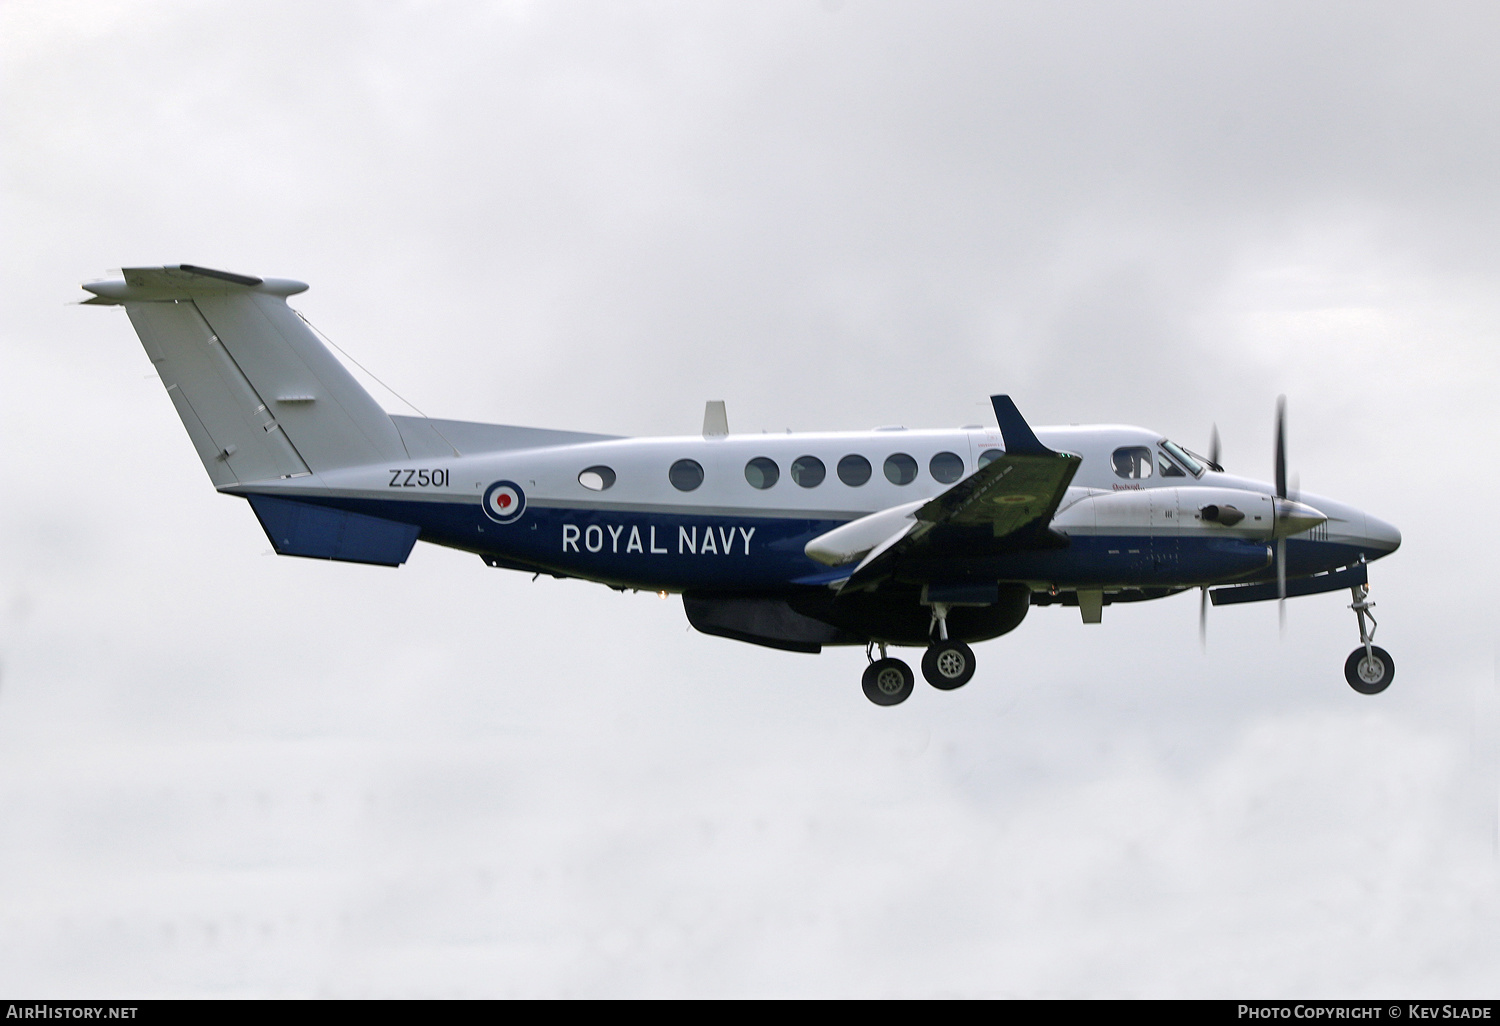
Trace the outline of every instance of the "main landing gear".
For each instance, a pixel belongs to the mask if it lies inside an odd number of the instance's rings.
[[[965,643],[949,639],[946,621],[948,608],[947,604],[933,603],[933,631],[936,638],[924,654],[921,665],[924,678],[933,686],[941,690],[954,690],[966,684],[975,674],[975,659],[972,649]],[[866,697],[877,705],[890,706],[904,702],[914,691],[915,678],[909,665],[900,659],[888,657],[885,643],[872,642],[866,647],[870,663],[863,675],[862,686]],[[873,659],[873,650],[878,643],[881,659]]]
[[[1370,610],[1374,604],[1367,601],[1368,589],[1367,585],[1357,585],[1351,589],[1354,601],[1349,607],[1356,612],[1359,624],[1361,647],[1353,651],[1346,661],[1345,668],[1346,679],[1352,688],[1362,694],[1377,694],[1386,689],[1394,678],[1394,662],[1388,652],[1372,643],[1377,623]]]
[[[881,656],[880,660],[872,660],[862,676],[862,688],[867,698],[876,705],[891,706],[899,704],[907,699],[914,690],[915,678],[909,665],[900,659],[886,656],[886,645],[880,642]],[[872,642],[867,648],[868,656],[876,643]]]
[[[929,633],[934,639],[924,656],[922,662],[923,675],[928,682],[940,690],[953,690],[966,684],[973,676],[975,669],[975,659],[971,648],[965,643],[948,639],[947,616],[951,607],[948,603],[934,602],[932,606],[932,622]]]

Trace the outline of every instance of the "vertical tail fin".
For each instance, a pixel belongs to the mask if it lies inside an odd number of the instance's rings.
[[[286,297],[306,290],[307,286],[295,281],[257,278],[187,265],[124,269],[124,280],[84,285],[95,297],[86,303],[124,306],[215,486],[316,473],[341,467],[402,460],[406,451],[391,419],[286,304]]]

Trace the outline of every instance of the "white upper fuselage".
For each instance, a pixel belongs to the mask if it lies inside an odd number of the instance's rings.
[[[1005,450],[998,427],[955,430],[882,429],[854,432],[590,439],[559,444],[409,460],[405,465],[355,467],[246,487],[261,494],[308,492],[354,500],[477,505],[494,481],[513,481],[524,493],[528,516],[549,514],[557,536],[541,546],[572,573],[594,577],[589,541],[605,546],[597,555],[628,556],[598,579],[635,581],[630,533],[610,536],[616,522],[640,528],[642,560],[650,562],[654,547],[686,547],[666,520],[653,536],[651,516],[695,516],[721,525],[760,523],[758,536],[738,535],[733,550],[748,557],[772,539],[778,522],[813,523],[833,526],[935,497],[977,469],[985,454]],[[1035,429],[1043,445],[1080,456],[1081,464],[1053,520],[1053,529],[1068,536],[1137,537],[1168,535],[1272,540],[1272,486],[1212,470],[1169,453],[1161,434],[1132,426],[1094,425]],[[1397,530],[1351,506],[1321,497],[1301,496],[1329,520],[1304,538],[1379,556],[1400,543]],[[1209,503],[1233,505],[1246,515],[1235,525],[1207,522],[1198,512]],[[853,455],[869,465],[862,484],[841,478],[840,463]],[[561,522],[577,514],[600,521],[597,538]],[[803,485],[818,475],[792,472],[810,456],[822,466],[821,480]],[[672,467],[688,460],[702,469],[676,479],[688,489],[673,484]],[[774,465],[775,483],[763,488],[767,475],[748,470],[757,459]],[[642,581],[661,583],[644,564]],[[485,544],[496,541],[497,530],[490,526]],[[1186,573],[1186,583],[1204,577]]]

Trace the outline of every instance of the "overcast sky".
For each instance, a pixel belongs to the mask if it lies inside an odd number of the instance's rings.
[[[41,996],[1495,996],[1500,989],[1499,705],[1491,596],[1500,339],[1500,15],[1490,3],[907,3],[843,0],[731,3],[6,1],[0,8],[0,933],[0,992]],[[1302,484],[1398,524],[1405,545],[1371,570],[1380,640],[1398,664],[1388,693],[1356,696],[1340,672],[1359,635],[1343,594],[1293,600],[1282,637],[1271,605],[1215,609],[1200,652],[1196,595],[1109,609],[1097,627],[1067,609],[1037,608],[1015,633],[980,646],[972,684],[879,710],[860,694],[861,650],[784,654],[691,633],[678,601],[491,570],[474,557],[421,545],[401,570],[277,558],[245,503],[215,494],[122,311],[76,307],[77,284],[133,266],[186,262],[311,283],[292,304],[407,400],[431,415],[627,434],[695,433],[705,399],[726,399],[733,431],[953,426],[990,420],[987,395],[1008,391],[1033,423],[1120,422],[1149,426],[1200,450],[1217,422],[1229,470],[1269,478],[1274,397],[1289,396],[1291,464]]]

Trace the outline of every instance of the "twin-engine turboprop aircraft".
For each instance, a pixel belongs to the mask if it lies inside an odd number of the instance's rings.
[[[945,691],[967,684],[976,668],[970,644],[1011,632],[1034,605],[1077,605],[1084,623],[1098,623],[1109,604],[1157,598],[1195,588],[1221,605],[1351,588],[1362,640],[1345,665],[1348,682],[1363,694],[1382,692],[1395,673],[1390,655],[1373,644],[1366,564],[1399,547],[1396,528],[1333,499],[1287,493],[1283,417],[1278,417],[1276,486],[1245,480],[1149,430],[1119,425],[1031,429],[1007,395],[992,397],[998,428],[731,436],[722,403],[708,403],[702,436],[645,439],[387,415],[285,301],[307,285],[184,265],[124,270],[124,280],[85,284],[91,303],[125,308],[216,488],[246,498],[279,554],[398,566],[419,539],[476,553],[491,566],[596,581],[615,588],[681,593],[688,619],[701,632],[791,651],[817,653],[826,645],[866,645],[865,694],[878,705],[900,704],[914,690],[914,674],[886,646],[924,646],[923,675]]]

